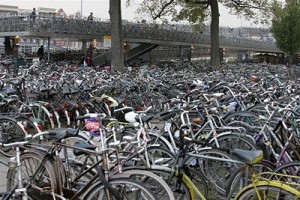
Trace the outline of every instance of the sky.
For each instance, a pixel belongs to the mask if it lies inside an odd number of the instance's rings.
[[[0,5],[6,5],[17,6],[21,9],[31,9],[34,7],[39,8],[37,7],[55,8],[56,10],[61,8],[68,14],[73,14],[81,10],[81,2],[82,4],[82,8],[83,16],[88,16],[90,12],[93,12],[94,16],[103,19],[109,19],[109,12],[108,14],[109,6],[109,0],[0,0]],[[257,26],[250,22],[245,20],[244,18],[240,18],[236,16],[228,14],[228,13],[224,7],[220,6],[220,26],[237,27],[244,27]],[[143,0],[135,0],[136,4],[126,8],[125,4],[125,0],[122,0],[122,18],[131,21],[135,21],[140,20],[144,17],[136,14],[135,11],[138,6],[138,3]]]

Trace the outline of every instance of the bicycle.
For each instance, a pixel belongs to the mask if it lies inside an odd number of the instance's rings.
[[[87,200],[100,192],[99,194],[103,199],[106,194],[105,190],[107,189],[118,199],[120,199],[120,195],[124,193],[119,189],[123,188],[125,193],[129,195],[126,191],[136,195],[146,195],[145,199],[156,199],[155,195],[153,195],[151,191],[147,190],[143,184],[127,178],[133,175],[133,173],[109,175],[109,165],[108,160],[106,160],[108,148],[105,147],[102,141],[100,147],[101,152],[95,152],[96,147],[92,145],[82,144],[77,144],[79,147],[75,145],[68,145],[55,141],[49,149],[43,149],[39,146],[35,145],[26,145],[26,151],[35,156],[40,158],[41,162],[37,164],[37,170],[43,166],[47,161],[52,163],[52,169],[54,165],[55,172],[55,176],[48,179],[54,181],[58,186],[50,188],[56,188],[56,194],[64,197],[76,199],[83,194]],[[85,171],[74,171],[77,172],[74,179],[70,180],[72,176],[69,169],[76,170],[76,165],[78,162],[73,162],[67,158],[67,153],[63,154],[66,156],[62,161],[59,151],[65,148],[77,149],[76,155],[85,155],[89,154],[103,158],[94,163],[90,167],[82,168]],[[59,131],[50,131],[50,137],[59,141],[69,136],[74,137],[74,134],[67,134],[64,128]],[[151,179],[156,180],[157,183],[161,183],[163,180],[156,176],[156,177],[148,175]],[[172,194],[166,183],[163,188],[169,190],[168,195]],[[77,192],[70,191],[76,189],[76,185],[81,187]],[[35,177],[36,173],[30,176],[30,181]],[[80,182],[85,177],[88,182]],[[10,176],[10,180],[14,180],[13,176]],[[98,164],[102,163],[103,168]],[[107,194],[107,198],[112,195]],[[91,116],[85,116],[86,119]],[[66,129],[69,130],[72,132],[72,129]],[[30,160],[30,157],[26,158]]]
[[[257,164],[262,160],[263,156],[263,152],[260,150],[251,152],[247,152],[243,150],[236,149],[232,150],[232,154],[241,159],[244,163],[236,172],[232,174],[227,189],[227,200],[231,199],[237,189],[238,191],[234,199],[246,199],[250,197],[260,199],[278,198],[281,199],[300,199],[300,192],[291,186],[293,183],[290,184],[279,180],[274,178],[270,179],[270,175],[282,177],[280,176],[286,176],[284,175],[271,172],[266,172],[256,173],[254,167]],[[246,182],[250,181],[250,184],[242,188],[238,188],[238,184],[245,181]],[[248,172],[251,178],[247,179],[248,175],[244,176]],[[286,177],[291,177],[290,175]],[[244,183],[241,185],[245,185]]]

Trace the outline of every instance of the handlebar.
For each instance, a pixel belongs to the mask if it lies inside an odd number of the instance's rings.
[[[32,140],[38,138],[43,135],[49,134],[49,132],[47,131],[43,131],[45,132],[36,133],[38,134],[32,135],[30,134],[25,137],[25,141],[21,141],[17,142],[9,143],[8,144],[0,143],[1,146],[6,147],[23,146],[21,145],[27,144]]]

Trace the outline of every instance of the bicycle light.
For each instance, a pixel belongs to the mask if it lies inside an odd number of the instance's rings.
[[[8,168],[11,169],[15,169],[17,166],[16,159],[17,158],[13,157],[9,159],[11,160],[8,161]]]

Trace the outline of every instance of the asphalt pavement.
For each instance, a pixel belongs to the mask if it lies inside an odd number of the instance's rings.
[[[6,177],[8,169],[9,168],[1,163],[0,164],[0,192],[6,192]],[[9,160],[9,159],[1,155],[0,156],[0,160],[2,160],[6,162]]]

